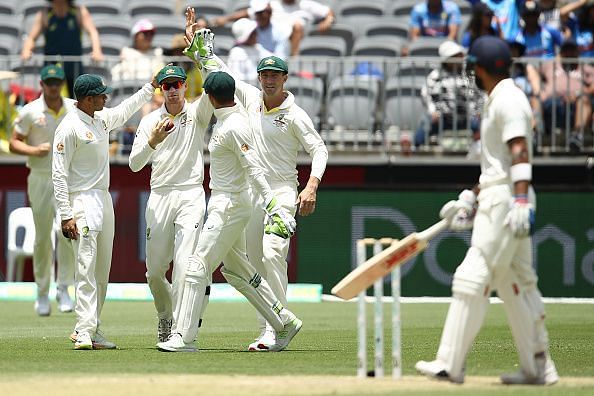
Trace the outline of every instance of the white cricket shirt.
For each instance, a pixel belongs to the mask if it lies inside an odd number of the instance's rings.
[[[254,132],[254,138],[260,159],[265,167],[267,179],[271,182],[279,182],[294,181],[297,185],[297,157],[299,151],[302,147],[312,158],[311,175],[321,180],[327,164],[328,152],[322,139],[314,127],[313,123],[307,113],[296,104],[293,94],[285,90],[287,97],[279,107],[266,111],[260,90],[236,79],[236,94],[245,106]]]
[[[62,98],[63,104],[61,108],[57,113],[48,108],[43,96],[27,104],[20,110],[18,115],[13,124],[14,130],[19,134],[26,137],[27,143],[32,146],[37,146],[43,143],[48,143],[52,144],[57,126],[64,118],[66,113],[74,109],[75,100],[68,98]],[[51,172],[52,154],[52,150],[44,157],[29,156],[27,160],[27,167],[36,171],[40,171]]]
[[[482,147],[481,160],[481,174],[479,180],[480,185],[507,184],[512,184],[509,174],[512,160],[510,150],[507,143],[513,138],[522,137],[526,138],[529,151],[529,157],[531,162],[532,155],[531,151],[532,145],[531,133],[532,127],[532,111],[528,100],[524,93],[516,86],[513,80],[508,78],[501,81],[496,85],[486,101],[482,112],[481,131],[481,143]]]
[[[199,186],[203,185],[204,171],[203,151],[205,133],[214,110],[205,93],[192,103],[186,102],[182,111],[174,117],[169,114],[164,104],[158,109],[143,117],[137,130],[129,159],[129,166],[132,171],[137,172],[143,168],[148,162],[152,161],[151,179],[150,184],[152,190],[164,188],[169,189],[184,186]],[[175,125],[173,130],[154,150],[148,143],[153,128],[164,117],[170,117]]]
[[[248,123],[248,116],[243,106],[236,104],[235,106],[215,109],[214,113],[217,119],[208,147],[210,154],[210,187],[212,191],[234,192],[240,192],[248,189],[248,180],[264,198],[264,202],[269,202],[272,198],[270,188],[265,179],[264,171],[253,143],[253,134]]]
[[[109,187],[109,132],[123,125],[138,110],[151,99],[154,90],[151,84],[147,83],[136,93],[114,108],[106,108],[97,112],[91,117],[77,108],[67,114],[56,130],[53,147],[52,176],[56,198],[60,215],[62,220],[73,218],[69,195],[75,193],[94,189],[107,191]]]

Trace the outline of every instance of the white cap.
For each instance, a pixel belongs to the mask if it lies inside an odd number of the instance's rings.
[[[133,36],[140,32],[153,31],[157,30],[155,28],[155,27],[151,21],[147,19],[139,19],[134,25],[131,30],[132,37]]]
[[[246,42],[250,36],[257,28],[257,23],[253,20],[247,18],[243,18],[234,22],[231,29],[234,36],[237,44],[242,44]]]
[[[251,11],[251,12],[255,13],[260,12],[266,9],[270,3],[270,0],[250,0],[250,4],[249,7]]]
[[[466,52],[465,48],[453,41],[449,40],[444,42],[440,45],[438,49],[438,53],[440,57],[440,61],[443,62],[450,58],[450,57],[454,56],[458,54],[465,54]]]

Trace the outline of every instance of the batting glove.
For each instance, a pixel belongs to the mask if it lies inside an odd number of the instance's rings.
[[[189,58],[196,62],[199,68],[213,69],[213,70],[217,68],[217,62],[213,59],[214,55],[214,34],[206,27],[195,32],[193,39],[189,47],[185,48],[183,52]]]
[[[465,189],[459,195],[458,200],[453,200],[446,203],[440,210],[440,217],[446,219],[450,220],[449,229],[456,231],[463,231],[472,229],[477,207],[476,198],[476,194],[471,190]]]
[[[295,233],[296,227],[296,220],[289,212],[277,204],[276,198],[273,198],[265,209],[267,216],[264,230],[266,234],[274,234],[284,239],[290,238]]]
[[[535,212],[534,207],[528,200],[527,195],[516,195],[512,204],[510,210],[505,219],[504,224],[509,226],[513,234],[517,238],[522,238],[527,237],[532,233],[535,222]]]

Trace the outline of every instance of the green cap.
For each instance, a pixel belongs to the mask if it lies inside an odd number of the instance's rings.
[[[73,88],[76,99],[89,96],[94,96],[111,93],[114,90],[110,87],[106,86],[103,80],[100,76],[91,74],[82,74],[75,80]]]
[[[161,69],[158,73],[156,78],[159,85],[166,79],[172,77],[179,78],[185,81],[187,76],[183,68],[179,66],[171,65],[167,65]]]
[[[258,74],[260,71],[267,70],[280,71],[284,73],[288,73],[288,67],[286,62],[280,58],[275,56],[269,56],[262,59],[259,63],[257,67]]]
[[[43,68],[42,69],[40,73],[41,79],[43,81],[45,81],[49,79],[54,79],[63,80],[65,79],[65,75],[64,71],[59,65],[53,64],[52,65],[48,65]]]
[[[203,84],[203,90],[208,94],[220,95],[218,94],[234,94],[235,90],[235,82],[232,76],[225,72],[221,71],[211,72],[207,77]]]

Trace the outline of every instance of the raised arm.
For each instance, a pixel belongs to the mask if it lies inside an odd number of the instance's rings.
[[[117,106],[113,108],[106,108],[96,113],[106,124],[106,129],[109,131],[113,130],[124,125],[129,118],[142,108],[143,105],[151,100],[155,88],[158,86],[154,79],[151,83],[147,83],[138,91],[133,95],[125,100]]]
[[[83,28],[89,36],[91,43],[92,49],[91,56],[92,60],[97,61],[102,61],[104,58],[102,51],[98,32],[90,14],[88,10],[85,6],[80,6],[79,9],[80,10],[81,24]]]
[[[44,19],[45,15],[43,11],[37,11],[32,27],[28,35],[23,44],[23,47],[21,53],[21,57],[23,60],[27,60],[31,58],[36,41],[43,31]]]

